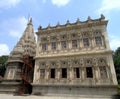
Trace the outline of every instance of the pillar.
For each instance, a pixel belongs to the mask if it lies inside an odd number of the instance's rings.
[[[50,65],[49,67],[50,64],[47,60],[46,65],[47,68],[45,70],[45,75],[46,73],[45,78],[48,83],[50,71]]]
[[[36,60],[35,64],[34,71],[33,83],[38,83],[40,78],[40,74],[39,63],[38,65],[39,61]]]
[[[58,67],[56,71],[57,71],[56,74],[57,77],[56,77],[59,82],[60,78],[60,61],[57,61],[57,67]]]
[[[81,75],[82,73],[81,77],[81,80],[84,81],[85,77],[85,67],[81,67],[81,73],[82,71]]]
[[[69,71],[70,73],[70,80],[72,81],[74,78],[74,74],[72,65],[69,70],[71,71]]]

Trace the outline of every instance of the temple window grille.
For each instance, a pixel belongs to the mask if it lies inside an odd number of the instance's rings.
[[[72,46],[73,48],[77,48],[78,44],[77,46],[77,40],[72,40]]]
[[[104,66],[100,67],[99,66],[100,72],[101,79],[102,78],[107,78],[107,74],[106,67]]]
[[[62,78],[67,78],[67,68],[62,68],[62,76],[61,74]]]
[[[80,73],[79,68],[74,68],[74,77],[76,78],[80,78]]]
[[[42,45],[42,50],[45,51],[47,50],[47,45],[48,44],[44,43]]]
[[[56,50],[56,46],[57,48],[56,43],[57,42],[53,42],[51,43],[52,45],[51,44],[52,50]]]
[[[93,74],[92,67],[86,67],[86,74],[87,78],[93,78]]]
[[[101,37],[95,37],[96,46],[97,45],[102,45],[102,42]]]
[[[67,48],[67,44],[66,41],[62,41],[61,43],[62,47],[62,49],[66,49]]]
[[[51,78],[55,78],[55,69],[51,69],[51,76],[50,74]]]
[[[83,43],[85,47],[88,46],[89,46],[89,39],[88,38],[84,38],[83,41]]]
[[[40,69],[40,78],[45,78],[45,69]]]

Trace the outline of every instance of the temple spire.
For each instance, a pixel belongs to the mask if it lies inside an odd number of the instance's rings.
[[[32,16],[28,21],[28,25],[32,25]]]
[[[23,34],[18,42],[11,53],[10,54],[10,59],[9,57],[8,61],[16,61],[16,59],[14,58],[17,53],[18,56],[16,57],[19,57],[19,61],[22,61],[20,57],[22,57],[24,55],[28,55],[32,57],[36,56],[35,55],[36,43],[34,34],[34,30],[32,22],[32,18],[30,18],[28,23],[26,27],[24,32],[23,33]]]

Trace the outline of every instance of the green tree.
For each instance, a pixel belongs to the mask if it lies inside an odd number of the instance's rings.
[[[0,56],[0,66],[3,66],[7,60],[8,58],[7,54],[6,56],[4,55],[5,56]]]
[[[116,48],[118,49],[113,53],[113,58],[116,72],[118,82],[120,85],[120,47]]]
[[[5,62],[7,61],[8,57],[9,56],[7,56],[3,55],[5,56],[0,56],[0,76],[2,76],[3,77],[6,69],[5,66]]]

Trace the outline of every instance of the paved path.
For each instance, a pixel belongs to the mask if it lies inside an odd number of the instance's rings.
[[[0,99],[112,99],[109,97],[104,97],[106,98],[101,97],[103,98],[99,97],[97,98],[93,96],[90,98],[82,96],[78,97],[76,97],[78,96],[74,97],[70,96],[72,97],[68,96],[37,96],[33,95],[25,96],[14,96],[9,94],[9,95],[4,94],[0,94]]]

